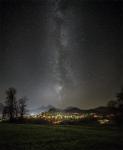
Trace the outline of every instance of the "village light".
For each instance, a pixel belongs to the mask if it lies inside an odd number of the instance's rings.
[[[106,119],[102,119],[97,121],[101,124],[108,124],[110,120]]]

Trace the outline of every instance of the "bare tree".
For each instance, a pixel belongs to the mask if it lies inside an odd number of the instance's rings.
[[[118,111],[117,116],[117,121],[119,124],[120,125],[123,127],[123,88],[121,88],[121,90],[117,95]]]
[[[115,108],[117,106],[117,102],[113,100],[112,100],[108,102],[108,107],[111,108]]]
[[[19,109],[20,117],[23,118],[27,110],[26,107],[27,107],[26,102],[27,102],[27,98],[25,97],[23,97],[19,99],[18,104]]]
[[[121,91],[117,94],[117,98],[119,109],[120,107],[122,112],[123,110],[123,88],[121,88]]]
[[[8,107],[6,106],[4,106],[2,113],[2,119],[6,119],[8,116]]]
[[[116,98],[116,100],[109,101],[108,103],[108,107],[111,113],[113,113],[115,115],[114,119],[118,126],[123,126],[123,87],[119,93],[117,93]]]
[[[8,115],[10,121],[12,121],[16,115],[17,108],[16,107],[17,102],[16,99],[16,89],[11,87],[12,88],[9,88],[6,92],[7,98],[6,96],[7,101],[6,99],[6,105],[4,110]]]

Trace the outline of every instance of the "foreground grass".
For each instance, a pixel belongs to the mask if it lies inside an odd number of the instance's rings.
[[[95,127],[75,126],[50,126],[30,125],[25,125],[5,124],[0,124],[0,150],[119,150],[123,149],[123,137],[122,132],[118,132],[118,130],[116,129],[100,127]]]

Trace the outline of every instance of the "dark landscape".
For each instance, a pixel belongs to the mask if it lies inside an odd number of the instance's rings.
[[[69,150],[76,150],[74,149],[83,150],[105,150],[122,150],[123,146],[123,135],[116,129],[118,128],[101,127],[97,126],[98,127],[86,126],[51,126],[31,125],[25,125],[5,124],[1,125],[0,123],[0,136],[0,144],[1,150],[25,150],[23,149],[30,150]]]

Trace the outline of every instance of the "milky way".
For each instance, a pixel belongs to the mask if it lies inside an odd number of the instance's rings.
[[[50,66],[53,71],[53,75],[55,79],[56,82],[54,86],[55,86],[56,93],[58,94],[58,99],[61,101],[65,93],[65,91],[63,93],[63,90],[65,90],[65,83],[66,81],[68,84],[68,81],[72,83],[70,84],[74,84],[75,83],[75,79],[73,73],[71,61],[69,54],[70,53],[66,53],[68,44],[68,36],[69,36],[66,29],[64,23],[65,25],[65,18],[62,7],[63,4],[61,0],[52,1],[52,5],[50,5],[51,13],[50,11],[51,18],[53,22],[52,26],[54,26],[54,32],[53,34],[55,38],[53,38],[54,42],[54,46],[53,44],[54,49],[52,49],[54,57],[53,58],[51,61],[52,63],[52,65]]]

